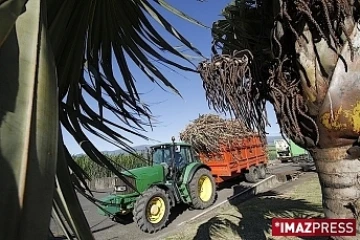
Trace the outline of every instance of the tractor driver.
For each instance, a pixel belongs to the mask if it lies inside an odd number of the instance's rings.
[[[182,170],[185,165],[185,163],[184,159],[181,154],[182,153],[176,152],[175,153],[175,164],[180,171]]]

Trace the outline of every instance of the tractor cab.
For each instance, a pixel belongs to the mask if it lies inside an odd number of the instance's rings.
[[[171,143],[164,143],[156,145],[150,147],[151,151],[151,161],[152,165],[160,165],[164,166],[165,172],[165,176],[168,178],[172,178],[176,173],[176,177],[179,177],[187,165],[193,162],[199,161],[195,157],[191,145],[181,142],[175,142],[173,137]]]

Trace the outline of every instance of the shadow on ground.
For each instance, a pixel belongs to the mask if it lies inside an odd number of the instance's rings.
[[[167,225],[171,224],[176,218],[188,209],[188,205],[184,204],[179,204],[175,207],[170,209],[172,210],[171,211]],[[113,220],[116,222],[123,225],[127,225],[132,223],[134,222],[133,217],[133,213],[130,213],[124,216],[118,216]]]
[[[58,236],[54,236],[51,231],[49,233],[48,240],[67,240],[68,238],[64,235]],[[117,224],[116,223],[112,224],[108,226],[100,228],[95,229],[93,230],[92,228],[95,226],[91,227],[91,229],[92,233],[95,233],[100,232],[113,227],[113,226]],[[75,235],[71,235],[72,238],[75,238]]]
[[[223,182],[218,185],[218,190],[226,189],[230,189],[239,184],[240,183],[245,181],[245,179],[241,174],[241,176],[233,178]]]
[[[175,207],[171,208],[171,213],[169,217],[169,222],[168,220],[167,226],[171,224],[174,220],[188,209],[188,205],[184,204],[180,204]]]
[[[321,217],[322,215],[322,211],[321,206],[313,204],[304,200],[300,200],[288,198],[279,195],[278,193],[270,191],[264,194],[261,194],[246,202],[246,204],[240,204],[242,202],[229,200],[236,210],[233,215],[229,214],[220,214],[210,219],[206,222],[200,225],[194,238],[194,240],[210,240],[214,239],[221,240],[229,239],[256,240],[264,240],[271,239],[271,219],[275,217],[293,218],[296,217],[300,218]],[[313,238],[304,238],[303,239],[315,239]],[[316,239],[321,240],[318,236]]]

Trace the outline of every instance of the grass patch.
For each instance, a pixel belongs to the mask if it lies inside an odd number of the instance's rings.
[[[271,219],[275,217],[298,217],[303,218],[323,216],[321,202],[321,191],[318,179],[316,173],[312,176],[305,179],[298,179],[299,183],[287,192],[279,194],[278,192],[269,192],[256,197],[249,201],[236,205],[231,206],[226,209],[219,209],[216,215],[209,219],[185,225],[177,234],[167,237],[166,240],[208,240],[215,239],[220,240],[224,239],[241,240],[262,240],[271,239]],[[275,238],[278,239],[303,239],[301,238]]]
[[[296,185],[290,194],[293,198],[299,199],[303,199],[311,203],[316,204],[320,206],[322,205],[321,190],[319,181],[317,175],[315,175],[312,178],[300,185]]]

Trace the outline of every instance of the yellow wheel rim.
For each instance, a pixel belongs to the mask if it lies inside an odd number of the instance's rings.
[[[164,201],[161,197],[153,197],[149,202],[147,208],[147,217],[149,222],[155,224],[160,222],[163,218],[165,214],[166,207]]]
[[[203,175],[199,180],[198,184],[199,198],[204,202],[205,202],[209,201],[212,195],[212,191],[213,191],[212,187],[212,183],[209,177],[205,175]]]

